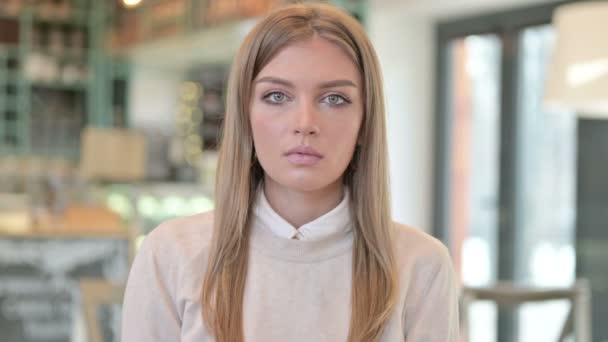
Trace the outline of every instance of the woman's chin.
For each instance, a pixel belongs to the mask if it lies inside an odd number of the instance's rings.
[[[323,190],[329,187],[335,186],[339,179],[330,178],[326,175],[310,174],[302,174],[300,173],[295,175],[285,174],[280,177],[274,178],[274,181],[283,187],[296,191],[306,192]]]

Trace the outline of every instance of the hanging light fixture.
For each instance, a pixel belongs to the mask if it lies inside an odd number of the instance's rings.
[[[124,6],[130,8],[138,6],[142,1],[143,0],[122,0]]]
[[[561,6],[554,12],[553,23],[556,29],[557,38],[545,95],[545,104],[549,107],[576,111],[579,116],[608,119],[608,40],[605,36],[608,31],[608,1],[586,1]]]

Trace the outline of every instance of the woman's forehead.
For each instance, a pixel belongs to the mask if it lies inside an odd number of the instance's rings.
[[[256,80],[269,77],[276,78],[285,79],[293,83],[303,82],[321,84],[337,80],[347,80],[354,83],[358,88],[361,82],[359,70],[350,57],[339,47],[334,43],[322,38],[317,37],[307,40],[293,43],[281,49],[262,69],[257,75]]]

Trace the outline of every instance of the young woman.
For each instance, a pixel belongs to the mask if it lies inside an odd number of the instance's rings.
[[[275,11],[258,23],[243,43],[234,61],[228,89],[227,106],[217,174],[215,211],[163,223],[147,237],[133,264],[124,299],[122,341],[127,342],[317,342],[322,341],[379,342],[435,342],[458,341],[457,291],[449,256],[442,243],[419,231],[391,222],[382,82],[377,57],[361,26],[351,17],[328,5],[292,5]]]

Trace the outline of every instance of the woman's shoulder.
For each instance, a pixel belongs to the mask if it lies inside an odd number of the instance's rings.
[[[451,263],[449,252],[445,245],[438,239],[423,231],[397,222],[393,222],[395,234],[395,246],[398,259],[401,264],[405,264],[416,267],[425,266],[430,266],[434,268],[440,267]]]
[[[210,244],[213,230],[213,219],[214,215],[213,211],[171,219],[164,222],[150,232],[145,238],[142,247],[147,249],[154,254],[160,254],[166,257],[177,256],[188,259],[200,254],[200,252],[207,249]]]
[[[123,326],[131,328],[123,331],[123,340],[144,340],[165,341],[174,340],[172,333],[179,337],[179,325],[167,326],[160,330],[148,331],[144,329],[135,329],[134,326],[154,322],[170,323],[179,321],[183,314],[187,301],[196,301],[199,295],[200,283],[205,271],[205,252],[208,248],[213,226],[213,213],[205,213],[192,216],[174,219],[164,222],[154,229],[144,240],[136,255],[131,268],[125,292],[123,308],[125,320]]]

